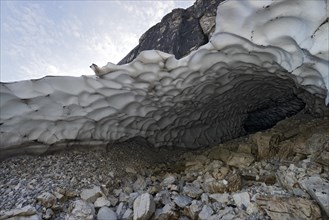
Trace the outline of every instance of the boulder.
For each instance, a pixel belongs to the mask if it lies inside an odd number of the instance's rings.
[[[28,216],[29,217],[35,216],[36,212],[36,211],[35,207],[31,206],[32,205],[28,205],[21,208],[15,209],[14,209],[7,211],[0,211],[0,220],[2,220],[10,218],[18,219],[20,217],[26,217],[28,220]],[[39,218],[33,217],[35,219],[41,219],[39,216]]]
[[[251,154],[245,153],[235,152],[231,154],[227,161],[227,164],[231,166],[238,167],[248,167],[255,159],[253,155]]]
[[[237,191],[242,188],[241,176],[237,173],[230,173],[222,180],[217,180],[214,178],[205,179],[204,184],[203,182],[203,187],[206,192],[212,193],[216,193],[233,192]]]
[[[199,188],[201,187],[197,185],[192,183],[190,183],[186,184],[183,188],[183,193],[187,195],[192,198],[199,198],[203,192],[203,190]]]
[[[170,194],[168,190],[163,190],[165,191],[160,191],[160,192],[156,194],[155,198],[155,202],[157,203],[161,203],[161,204],[165,205],[171,202]]]
[[[81,219],[88,220],[93,220],[95,216],[95,210],[93,205],[92,204],[82,200],[76,200],[71,204],[70,211],[65,218],[67,220],[77,220]]]
[[[37,197],[37,199],[41,204],[43,206],[46,208],[49,208],[56,204],[56,202],[57,198],[52,194],[48,192],[45,192],[43,193]]]
[[[312,177],[305,178],[299,181],[299,183],[310,195],[320,206],[329,218],[329,181],[317,176],[314,176]]]
[[[110,206],[111,204],[111,202],[105,197],[99,197],[99,199],[98,197],[94,203],[95,208],[100,208],[104,206]]]
[[[153,198],[150,194],[146,193],[145,193],[136,198],[136,199],[134,202],[133,209],[134,207],[134,215],[133,219],[136,220],[145,220],[150,219],[150,217],[154,214],[155,210],[155,203]]]
[[[160,220],[177,220],[179,216],[176,210],[175,205],[174,203],[170,203],[161,208],[156,210],[155,215],[155,219]]]
[[[193,200],[190,206],[189,206],[184,209],[184,214],[188,216],[189,217],[194,220],[198,218],[198,216],[203,207],[203,203],[202,202],[197,200]]]
[[[180,207],[182,208],[186,208],[185,207],[191,204],[192,200],[190,197],[183,195],[177,195],[174,199],[175,204]]]
[[[80,197],[84,200],[88,202],[92,202],[91,203],[95,202],[98,197],[102,196],[102,192],[99,186],[94,186],[93,188],[89,189],[83,189],[80,195]]]
[[[107,207],[102,207],[98,212],[97,216],[97,220],[117,220],[117,214],[111,209]]]
[[[201,211],[198,216],[199,216],[199,219],[202,220],[206,220],[210,219],[210,218],[213,213],[213,211],[211,207],[207,205],[204,205]]]
[[[270,196],[262,195],[257,197],[256,202],[260,207],[264,209],[271,219],[289,220],[294,219],[312,219],[316,220],[321,218],[321,212],[319,207],[312,201],[303,198],[295,197],[288,197]]]
[[[211,199],[224,204],[229,202],[229,194],[227,193],[217,193],[213,194],[210,194],[209,196]]]
[[[133,210],[129,208],[130,209],[127,209],[122,217],[124,220],[132,220],[133,218]]]
[[[255,134],[251,136],[251,140],[256,144],[257,150],[257,159],[261,160],[262,159],[268,158],[272,156],[273,156],[279,152],[279,148],[280,134],[275,133],[275,132],[268,131],[266,132],[258,132]]]
[[[118,206],[117,205],[116,213],[118,218],[121,219],[123,215],[124,215],[128,208],[128,206],[126,202],[120,202]]]
[[[177,177],[175,175],[171,174],[167,174],[161,183],[162,186],[167,186],[173,184],[177,181]]]
[[[250,197],[248,193],[249,192],[240,192],[242,193],[237,193],[233,194],[233,198],[235,202],[238,207],[243,209],[245,210],[249,207],[250,203]]]

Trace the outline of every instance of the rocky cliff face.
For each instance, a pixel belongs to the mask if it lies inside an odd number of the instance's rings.
[[[142,35],[137,46],[125,57],[117,64],[123,64],[128,63],[135,59],[140,52],[153,49],[162,51],[167,53],[174,54],[178,60],[190,52],[209,42],[210,35],[214,32],[216,15],[218,4],[224,0],[197,0],[194,5],[185,10],[186,9],[175,9],[164,17],[161,22],[152,27]]]

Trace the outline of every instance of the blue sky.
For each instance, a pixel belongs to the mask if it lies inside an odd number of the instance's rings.
[[[94,74],[89,67],[92,62],[102,66],[109,62],[117,63],[132,49],[138,44],[139,37],[149,28],[160,21],[163,16],[175,8],[187,8],[193,4],[195,0],[164,0],[160,1],[144,0],[130,1],[126,0],[110,1],[63,1],[59,0],[55,1],[29,1],[1,0],[1,76],[0,81],[5,82],[40,78],[47,75],[70,75],[77,76]]]

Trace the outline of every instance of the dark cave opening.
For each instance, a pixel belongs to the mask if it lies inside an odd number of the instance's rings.
[[[244,130],[249,134],[254,133],[258,131],[265,130],[271,128],[275,125],[280,121],[295,115],[299,112],[304,109],[305,103],[299,98],[294,94],[288,94],[287,96],[280,99],[275,100],[271,100],[265,103],[260,107],[255,110],[248,112],[247,115],[248,115],[243,124]]]

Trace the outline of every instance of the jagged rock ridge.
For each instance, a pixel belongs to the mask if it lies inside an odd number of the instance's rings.
[[[194,5],[185,10],[186,9],[175,9],[164,17],[159,23],[152,27],[142,35],[137,46],[117,64],[123,64],[128,63],[135,59],[140,52],[147,50],[159,50],[170,54],[174,54],[177,59],[179,59],[208,42],[211,35],[215,29],[215,21],[218,4],[224,0],[197,0]]]

